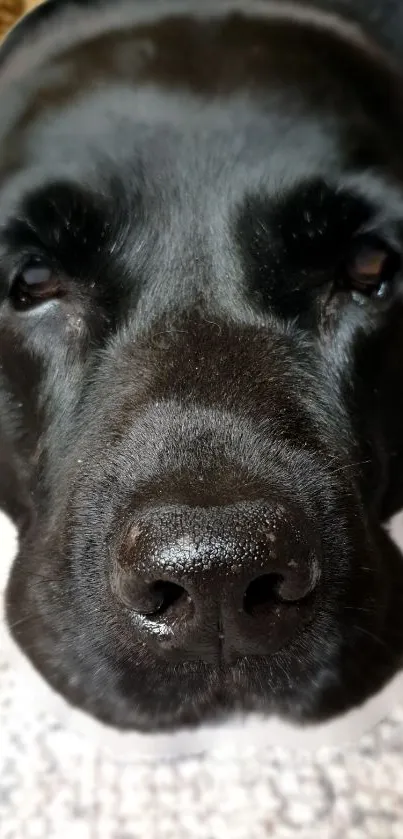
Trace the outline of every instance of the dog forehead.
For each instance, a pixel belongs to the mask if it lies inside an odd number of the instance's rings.
[[[336,23],[299,19],[286,3],[244,4],[232,2],[207,3],[201,11],[195,3],[101,3],[96,23],[91,12],[62,3],[50,5],[38,30],[38,45],[12,39],[2,66],[0,143],[4,144],[2,170],[32,163],[40,180],[70,173],[81,178],[100,168],[124,167],[131,157],[144,170],[166,178],[173,160],[179,181],[187,174],[199,190],[201,181],[222,191],[224,179],[230,184],[232,166],[237,166],[236,184],[244,179],[252,186],[275,173],[276,181],[326,173],[345,164],[353,129],[350,119],[345,123],[342,102],[354,96],[358,77],[354,67],[361,55],[360,78],[371,87],[372,58],[361,42],[338,31]],[[51,7],[72,11],[62,22],[66,34],[56,53],[49,32],[59,37]],[[325,105],[315,93],[317,85],[327,88],[335,84],[335,92]],[[328,39],[329,53],[324,63],[314,46]]]
[[[172,178],[177,182],[186,180],[188,186],[193,181],[222,187],[224,180],[235,185],[235,177],[252,191],[260,188],[268,178],[276,176],[276,189],[280,183],[329,172],[331,167],[341,170],[345,157],[336,130],[313,114],[292,113],[286,102],[252,102],[240,93],[229,100],[202,102],[190,94],[177,94],[159,89],[110,84],[108,89],[100,91],[78,91],[70,103],[42,116],[33,114],[20,134],[28,161],[51,166],[53,175],[58,176],[55,166],[67,170],[71,162],[89,164],[88,178],[99,162],[110,171],[134,172],[140,185],[147,186],[153,172],[160,185]]]
[[[159,124],[193,122],[192,107],[209,126],[204,107],[212,101],[217,104],[214,123],[220,108],[227,115],[230,131],[242,135],[242,117],[248,104],[248,118],[260,111],[270,114],[272,133],[285,141],[291,124],[298,122],[303,146],[303,120],[317,111],[321,112],[321,123],[330,136],[336,129],[331,111],[335,108],[339,132],[342,120],[337,100],[351,95],[356,82],[355,65],[360,56],[352,44],[325,27],[323,31],[305,21],[296,21],[285,3],[284,14],[272,13],[279,4],[267,2],[267,12],[256,18],[240,4],[222,3],[201,15],[194,4],[183,5],[181,14],[174,4],[148,4],[154,13],[149,20],[140,14],[143,3],[121,4],[122,11],[130,6],[133,16],[138,9],[139,20],[128,20],[125,29],[108,19],[112,6],[105,3],[99,11],[105,26],[84,36],[87,21],[79,10],[65,21],[68,36],[57,53],[40,47],[46,30],[41,27],[37,50],[31,43],[29,56],[22,42],[2,65],[2,134],[6,137],[10,130],[29,128],[34,123],[53,122],[63,112],[73,116],[70,109],[79,106],[79,125],[74,122],[74,131],[95,140],[87,124],[95,119],[96,143],[102,143],[104,125],[98,119],[103,108],[105,119],[115,119],[120,128],[121,111],[136,129],[139,123],[155,123],[157,112]],[[317,95],[318,74],[326,78],[326,86],[335,85],[338,91],[333,97],[333,108],[325,107],[325,117]],[[329,39],[329,54],[325,63],[315,54],[322,38]],[[371,73],[372,64],[364,52],[361,76]],[[233,98],[237,109],[229,107]]]

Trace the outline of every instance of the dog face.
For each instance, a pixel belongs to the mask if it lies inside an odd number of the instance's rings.
[[[403,420],[401,263],[403,202],[401,150],[403,131],[398,74],[361,34],[335,21],[281,11],[273,3],[264,18],[213,11],[205,16],[148,3],[122,7],[119,28],[104,14],[58,18],[51,36],[41,28],[36,45],[17,48],[3,63],[0,216],[2,499],[21,526],[21,542],[7,591],[8,622],[14,637],[46,680],[72,703],[114,726],[154,731],[248,710],[279,713],[300,723],[325,718],[361,702],[396,672],[402,661],[403,562],[381,525],[402,503],[400,428]]]

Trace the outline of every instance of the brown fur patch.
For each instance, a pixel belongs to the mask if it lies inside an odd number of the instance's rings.
[[[26,13],[39,4],[40,0],[0,0],[0,37],[2,37],[18,20],[22,15]]]

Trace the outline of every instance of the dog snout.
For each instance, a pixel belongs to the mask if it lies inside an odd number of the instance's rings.
[[[176,506],[150,512],[131,526],[116,555],[111,578],[113,592],[130,615],[134,628],[144,640],[159,652],[180,659],[194,658],[208,660],[222,656],[269,655],[287,644],[312,616],[321,572],[320,541],[304,515],[283,504],[240,503],[235,505],[208,509],[195,509]]]

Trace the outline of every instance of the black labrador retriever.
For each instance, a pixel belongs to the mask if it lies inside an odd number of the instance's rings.
[[[50,685],[73,705],[118,728],[160,732],[252,711],[305,723],[326,719],[363,703],[403,667],[403,559],[383,526],[403,504],[403,6],[386,0],[306,0],[52,0],[24,20],[7,39],[0,54],[0,476],[0,501],[19,526],[20,545],[6,592],[7,622],[15,640]]]

